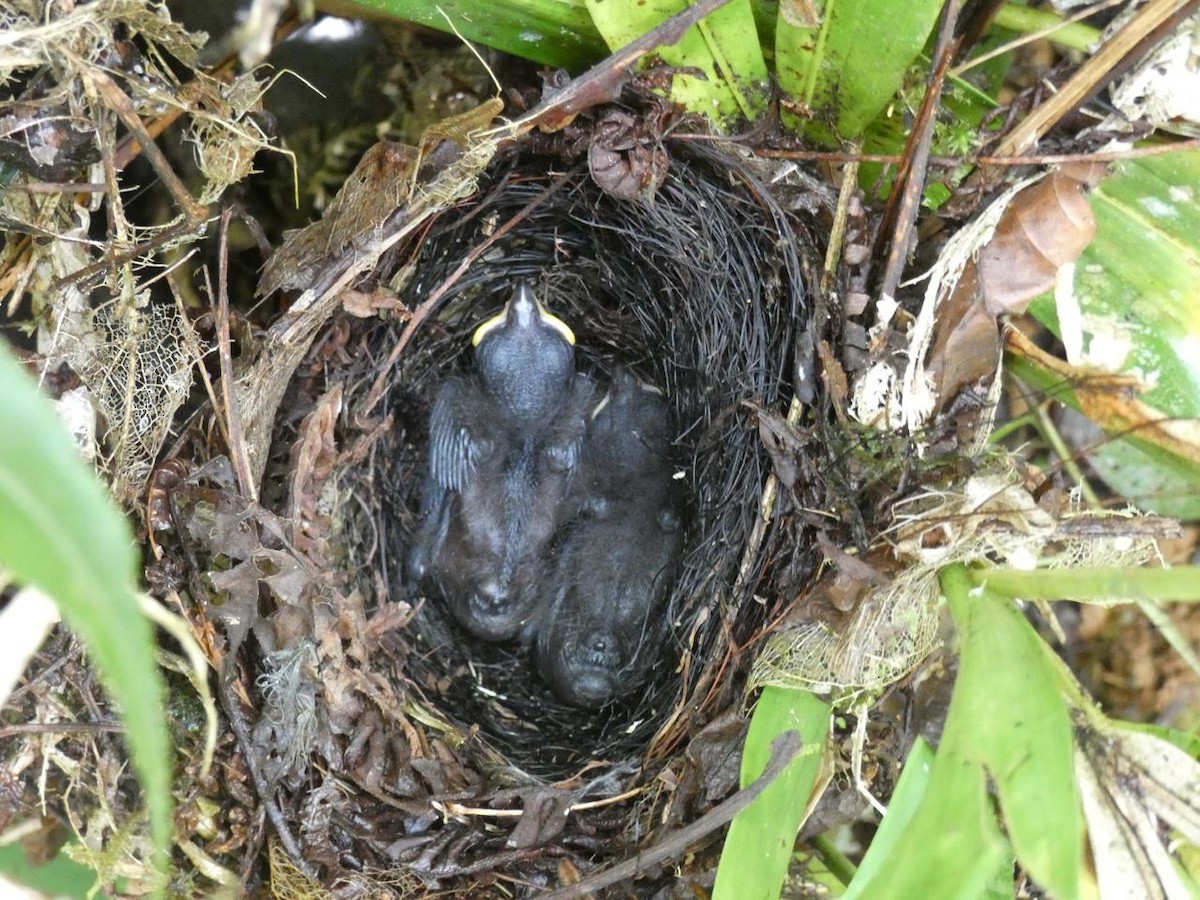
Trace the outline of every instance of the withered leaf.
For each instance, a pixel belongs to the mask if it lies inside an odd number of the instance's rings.
[[[598,122],[588,153],[589,171],[594,181],[608,194],[624,200],[652,199],[667,173],[668,159],[665,150],[657,136],[649,133],[642,122],[623,110],[611,110]]]
[[[223,623],[228,640],[230,658],[236,655],[248,631],[258,621],[258,604],[260,573],[257,566],[252,559],[247,559],[225,572],[209,572],[209,579],[215,589],[225,595],[220,602],[210,602],[206,604],[209,619],[216,619]]]
[[[289,502],[293,545],[301,552],[309,553],[312,543],[311,534],[321,532],[318,503],[323,486],[330,476],[338,456],[334,433],[335,426],[342,407],[342,387],[340,383],[335,385],[318,400],[314,408],[301,422],[298,439],[293,446],[290,463],[291,474]]]
[[[979,299],[991,315],[1021,314],[1035,297],[1053,288],[1059,268],[1076,260],[1096,235],[1096,221],[1087,197],[1087,190],[1094,185],[1094,173],[1059,170],[1019,192],[1002,216],[990,241],[978,253]]]
[[[573,801],[573,795],[550,789],[538,789],[524,794],[524,810],[506,845],[512,849],[523,849],[546,844],[560,835],[566,824],[569,809]]]
[[[254,560],[262,575],[262,579],[270,588],[276,598],[290,605],[302,605],[302,595],[304,588],[314,580],[314,575],[303,563],[290,553],[266,548],[262,548],[255,553]]]
[[[1192,420],[1169,417],[1133,396],[1141,389],[1137,376],[1100,372],[1072,365],[1042,350],[1018,330],[1010,329],[1006,334],[1005,350],[1036,362],[1038,366],[1059,376],[1063,383],[1069,384],[1083,414],[1103,429],[1113,434],[1131,434],[1195,465],[1200,465],[1200,444],[1195,439]]]
[[[283,245],[273,254],[265,265],[259,287],[260,295],[266,296],[280,289],[296,289],[307,287],[326,260],[343,249],[360,236],[369,234],[406,200],[414,183],[415,171],[418,164],[418,152],[415,148],[392,141],[381,141],[367,150],[320,220],[288,234]]]
[[[489,125],[502,108],[502,102],[494,98],[473,109],[430,126],[424,131],[418,148],[391,141],[381,141],[367,150],[320,220],[288,235],[284,244],[266,263],[258,292],[264,296],[283,288],[300,289],[310,285],[316,272],[331,258],[357,242],[374,236],[394,212],[403,207],[415,196],[420,182],[430,181],[439,169],[452,163],[471,135]]]
[[[1004,314],[1021,314],[1033,299],[1053,287],[1060,267],[1077,259],[1093,239],[1097,225],[1085,193],[1099,177],[1095,166],[1070,171],[1058,170],[1018,193],[1002,215],[990,240],[964,268],[953,293],[938,307],[938,320],[927,359],[941,410],[950,404],[959,392],[989,378],[995,371],[1001,348],[996,318]]]
[[[794,491],[799,472],[797,460],[801,457],[806,442],[791,424],[783,417],[765,410],[759,410],[758,415],[760,439],[771,459],[774,472],[780,483],[789,491]]]
[[[695,768],[703,788],[702,795],[707,802],[714,803],[723,799],[738,787],[740,776],[741,752],[749,720],[735,707],[728,710],[706,725],[689,743],[684,753]]]

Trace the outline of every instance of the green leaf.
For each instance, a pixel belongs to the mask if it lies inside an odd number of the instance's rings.
[[[863,896],[861,886],[881,876],[888,858],[906,830],[925,796],[931,779],[934,752],[922,738],[918,737],[905,760],[904,768],[888,805],[887,811],[858,869],[854,880],[841,900],[854,900]]]
[[[1200,602],[1200,567],[1189,566],[1155,569],[1126,567],[1033,569],[1027,570],[992,567],[978,569],[971,574],[975,582],[986,586],[992,591],[1026,600],[1075,600],[1083,602],[1110,602],[1117,598],[1131,603],[1137,600],[1181,602]]]
[[[798,830],[804,820],[815,781],[822,764],[830,718],[830,706],[810,692],[770,686],[764,689],[755,709],[748,732],[742,758],[741,783],[744,788],[762,773],[770,754],[770,744],[778,735],[791,730],[800,731],[804,750],[752,804],[736,816],[731,824],[723,849],[712,896],[714,900],[726,898],[773,900],[778,897],[787,872]]]
[[[1131,497],[1138,499],[1138,505],[1157,512],[1179,514],[1184,518],[1200,518],[1200,513],[1193,515],[1181,515],[1190,511],[1185,507],[1176,506],[1168,502],[1173,498],[1180,503],[1187,504],[1200,492],[1200,467],[1149,440],[1141,438],[1136,430],[1124,433],[1104,446],[1105,453],[1114,453],[1110,448],[1118,445],[1132,462],[1122,478],[1120,473],[1108,472],[1117,484],[1128,490]],[[1007,370],[1048,397],[1079,411],[1080,405],[1072,385],[1055,372],[1044,369],[1028,358],[1007,352],[1003,363]],[[1036,315],[1054,331],[1055,327],[1046,319],[1045,304],[1039,299],[1030,308],[1040,307]],[[1149,499],[1154,497],[1169,500],[1156,509]],[[1092,448],[1093,455],[1100,448]]]
[[[676,44],[660,48],[658,54],[669,66],[697,68],[705,74],[704,79],[683,73],[674,75],[670,97],[690,111],[707,115],[719,123],[727,123],[739,116],[753,121],[766,109],[768,74],[759,41],[750,0],[732,0],[705,18]],[[587,7],[596,26],[612,51],[618,50],[687,7],[687,0],[587,0]]]
[[[1088,53],[1098,45],[1102,36],[1101,30],[1079,22],[1066,22],[1064,16],[1050,10],[1035,9],[1018,3],[1007,3],[997,9],[993,22],[995,27],[1025,35],[1038,35],[1057,45],[1083,53]]]
[[[0,565],[20,583],[37,587],[55,599],[66,622],[86,643],[107,689],[121,706],[134,765],[140,777],[150,811],[153,837],[164,856],[172,836],[169,747],[163,709],[164,688],[153,658],[155,644],[152,629],[139,610],[136,586],[138,563],[131,529],[87,466],[77,456],[73,444],[51,406],[7,350],[0,345],[0,420],[8,426],[0,430]]]
[[[0,870],[9,880],[28,888],[35,889],[45,895],[57,897],[85,897],[98,880],[96,872],[76,862],[61,851],[45,862],[35,865],[29,859],[20,843],[13,843],[0,847]]]
[[[1074,783],[1073,731],[1055,667],[1046,659],[1047,647],[1011,601],[984,588],[973,594],[971,576],[960,566],[943,572],[943,586],[960,635],[961,662],[950,713],[958,703],[963,715],[953,737],[964,756],[985,767],[995,783],[1008,833],[1018,859],[1042,888],[1065,900],[1079,896],[1079,877],[1083,856],[1083,827],[1080,800]]]
[[[1079,897],[1083,855],[1083,820],[1073,767],[1074,739],[1058,663],[1012,602],[974,584],[964,567],[954,566],[942,572],[942,586],[960,633],[960,665],[944,731],[924,797],[884,861],[865,866],[852,884],[853,896],[885,900],[979,898],[995,895],[1010,854],[988,795],[987,780],[992,780],[1015,857],[1045,891],[1064,900]]]
[[[956,720],[949,718],[922,802],[885,857],[868,868],[865,864],[852,882],[846,897],[880,900],[975,900],[984,896],[997,868],[1005,863],[1009,852],[990,803],[984,769],[966,756],[955,742],[953,729],[965,714],[959,701]],[[955,717],[957,696],[951,703],[951,716]]]
[[[1200,181],[1200,152],[1188,151],[1122,162],[1089,196],[1098,224],[1096,237],[1076,265],[1073,290],[1082,319],[1082,365],[1110,372],[1137,373],[1151,388],[1137,399],[1172,419],[1184,443],[1200,442],[1200,428],[1194,420],[1200,417],[1200,277],[1200,210],[1194,199]],[[1149,511],[1186,518],[1200,517],[1200,497],[1194,489],[1200,480],[1194,464],[1163,466],[1159,454],[1147,453],[1144,444],[1122,439],[1112,441],[1090,452],[1089,461],[1113,488]],[[1062,336],[1061,322],[1053,298],[1042,298],[1031,306],[1030,312]]]
[[[1013,56],[1011,52],[988,56],[1012,39],[1012,32],[993,27],[986,39],[973,50],[970,69],[961,75],[949,75],[945,82],[933,133],[932,154],[946,157],[963,157],[979,149],[983,139],[980,127],[985,116],[998,106],[997,96],[1004,87]],[[922,53],[917,56],[918,64],[911,67],[900,97],[870,122],[862,136],[863,153],[901,156],[908,139],[912,120],[922,102],[926,88],[924,74],[929,69],[929,59]],[[952,195],[952,189],[970,171],[966,165],[950,169],[932,166],[923,195],[923,205],[935,209]],[[864,162],[859,168],[859,184],[881,200],[889,196],[896,169],[895,163]],[[986,58],[976,65],[975,58]]]
[[[775,53],[777,80],[783,92],[815,118],[802,130],[826,144],[857,138],[904,85],[905,74],[926,42],[942,4],[940,0],[911,0],[902,4],[889,0],[813,0],[812,7],[819,12],[820,22],[814,27],[803,27],[794,21],[795,4],[781,3],[776,26]]]
[[[339,12],[344,15],[359,14],[381,14],[397,19],[414,22],[439,31],[456,34],[467,40],[549,66],[576,69],[592,64],[605,55],[604,43],[592,22],[583,0],[396,0],[340,0]]]

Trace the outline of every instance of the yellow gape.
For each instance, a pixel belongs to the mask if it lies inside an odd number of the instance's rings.
[[[574,334],[570,327],[560,319],[547,311],[540,301],[530,291],[538,318],[544,324],[558,332],[573,347],[576,343]],[[479,325],[473,334],[472,345],[477,347],[488,334],[505,322],[514,301],[510,299],[499,313]],[[522,299],[520,291],[516,299]]]

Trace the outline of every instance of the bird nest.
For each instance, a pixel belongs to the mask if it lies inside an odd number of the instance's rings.
[[[473,192],[434,215],[355,285],[354,298],[395,292],[419,318],[334,314],[314,341],[279,409],[261,503],[253,513],[239,496],[234,465],[219,456],[171,486],[177,522],[225,561],[201,560],[211,584],[200,616],[221,624],[227,707],[247,753],[247,764],[282,840],[271,878],[403,892],[433,885],[468,891],[497,879],[547,887],[697,815],[736,786],[742,719],[743,689],[756,638],[798,590],[814,561],[796,518],[763,513],[771,461],[758,437],[760,411],[786,412],[807,340],[810,237],[791,185],[766,187],[767,171],[751,156],[702,140],[661,142],[652,196],[621,199],[600,186],[569,140],[537,139],[509,148],[484,169]],[[437,594],[406,581],[404,562],[416,530],[432,400],[446,377],[470,370],[472,329],[499,309],[518,279],[528,279],[545,305],[574,329],[578,370],[604,381],[619,367],[662,390],[670,406],[671,462],[683,496],[684,550],[667,602],[668,634],[645,681],[599,711],[566,706],[539,680],[520,645],[475,640],[450,618]],[[262,545],[230,540],[252,520]],[[254,677],[233,678],[236,660]]]
[[[784,406],[790,397],[790,372],[796,329],[806,306],[800,258],[782,212],[747,167],[723,155],[693,147],[672,153],[672,172],[650,203],[616,199],[599,188],[583,166],[550,175],[552,159],[516,153],[498,162],[473,197],[435,222],[408,276],[407,294],[418,303],[440,288],[464,259],[489,246],[465,276],[444,293],[443,311],[398,364],[386,403],[397,425],[369,476],[387,489],[372,528],[389,537],[377,562],[387,568],[392,596],[421,597],[394,562],[404,559],[417,501],[432,391],[450,373],[468,367],[471,329],[498,308],[516,278],[530,278],[539,296],[576,331],[578,367],[600,380],[619,365],[662,390],[671,404],[676,478],[686,486],[686,543],[682,571],[668,599],[669,640],[646,686],[630,685],[629,695],[599,712],[575,710],[556,701],[509,646],[474,641],[447,621],[436,598],[429,598],[408,628],[407,672],[437,707],[470,728],[520,770],[562,779],[592,759],[638,759],[673,712],[710,688],[704,663],[724,655],[729,637],[739,643],[762,624],[763,605],[750,602],[783,533],[757,534],[761,489],[770,466],[759,445],[754,408]],[[494,242],[488,231],[511,221],[512,228]],[[395,336],[382,327],[374,337],[390,346]]]

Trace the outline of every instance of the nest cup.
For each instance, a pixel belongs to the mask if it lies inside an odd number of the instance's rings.
[[[411,307],[444,290],[438,309],[420,328],[399,362],[386,404],[396,423],[390,451],[376,455],[374,478],[389,494],[383,508],[389,590],[421,609],[401,638],[404,674],[438,713],[466,729],[477,726],[483,739],[513,767],[548,778],[564,777],[591,758],[636,761],[680,704],[714,697],[714,675],[705,669],[724,658],[728,636],[737,641],[763,624],[764,606],[751,600],[784,533],[776,526],[756,536],[762,490],[770,465],[758,438],[755,407],[783,410],[789,401],[796,340],[807,308],[802,261],[795,225],[744,160],[699,143],[671,142],[669,171],[651,200],[618,200],[597,187],[585,167],[519,150],[500,157],[481,181],[477,193],[435,219],[407,270],[395,274]],[[668,598],[669,634],[644,684],[629,684],[627,695],[597,712],[566,707],[539,681],[521,648],[475,640],[451,620],[438,595],[404,582],[403,562],[416,524],[431,404],[444,378],[472,367],[471,334],[476,325],[502,307],[518,278],[531,280],[540,299],[575,331],[577,367],[605,384],[616,365],[663,390],[671,409],[672,462],[682,487],[685,542],[680,573]],[[397,326],[376,335],[382,349],[395,343]]]

